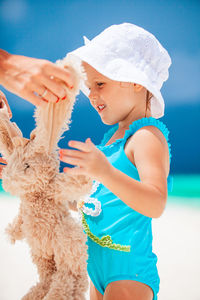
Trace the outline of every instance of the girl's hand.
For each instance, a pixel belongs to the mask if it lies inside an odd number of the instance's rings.
[[[96,180],[101,181],[103,177],[110,169],[111,165],[104,154],[95,146],[89,138],[87,138],[85,143],[77,141],[71,141],[67,144],[74,148],[76,148],[81,151],[64,149],[60,149],[59,154],[60,152],[60,160],[69,164],[75,165],[78,167],[72,168],[64,167],[63,171],[69,174],[75,175],[79,175],[83,174],[93,178]]]
[[[0,179],[2,179],[2,172],[3,168],[7,165],[7,161],[5,160],[1,157],[0,158]],[[3,164],[5,165],[2,165]]]

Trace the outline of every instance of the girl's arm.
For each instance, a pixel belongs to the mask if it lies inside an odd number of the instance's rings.
[[[79,168],[64,168],[64,172],[71,174],[85,174],[100,182],[105,186],[129,206],[136,211],[148,217],[157,218],[163,213],[167,199],[167,178],[169,171],[169,152],[167,142],[165,138],[159,129],[153,126],[146,126],[137,131],[130,139],[131,152],[134,156],[135,163],[140,177],[140,181],[134,179],[112,166],[102,151],[101,151],[92,143],[90,139],[87,139],[85,143],[77,141],[70,141],[68,145],[79,150],[63,149],[60,150],[60,159],[69,164],[79,166]]]
[[[151,126],[144,127],[137,131],[130,139],[129,143],[133,153],[135,162],[141,181],[138,181],[125,174],[111,165],[107,173],[106,171],[101,178],[102,183],[125,203],[133,209],[142,214],[149,217],[154,218],[160,217],[164,210],[167,199],[167,178],[169,171],[169,157],[168,146],[166,141],[160,130]]]

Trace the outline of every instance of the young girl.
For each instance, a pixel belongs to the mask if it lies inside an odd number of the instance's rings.
[[[92,105],[98,112],[103,123],[109,125],[115,125],[105,135],[100,145],[94,145],[89,138],[86,142],[70,141],[69,145],[77,150],[65,149],[60,149],[60,159],[64,162],[77,166],[73,168],[64,168],[65,172],[72,174],[86,174],[95,179],[92,195],[79,204],[79,210],[82,216],[83,229],[88,234],[88,273],[91,279],[90,300],[148,300],[152,299],[156,300],[160,281],[157,269],[157,257],[152,251],[152,233],[151,220],[161,216],[165,208],[168,191],[172,188],[169,174],[171,154],[168,139],[169,131],[163,123],[157,119],[164,115],[164,101],[159,90],[168,77],[168,69],[172,61],[167,52],[153,35],[138,26],[128,23],[124,23],[109,27],[89,42],[85,37],[85,45],[69,53],[81,61],[88,79],[82,84],[82,90],[89,98]]]

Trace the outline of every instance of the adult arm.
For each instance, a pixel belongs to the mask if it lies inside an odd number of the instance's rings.
[[[65,97],[65,90],[62,85],[73,86],[73,79],[70,73],[67,69],[63,69],[47,60],[34,58],[18,55],[8,53],[4,50],[0,49],[0,84],[9,91],[28,101],[37,106],[44,104],[44,100],[48,101],[55,102],[59,99]],[[45,91],[45,100],[41,97],[44,93]]]

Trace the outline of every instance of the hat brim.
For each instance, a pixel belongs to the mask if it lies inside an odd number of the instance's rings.
[[[98,72],[112,80],[126,82],[130,82],[139,84],[143,86],[150,92],[154,95],[151,99],[151,113],[152,117],[157,118],[161,118],[164,114],[164,110],[165,106],[164,104],[164,100],[160,91],[154,86],[145,73],[132,64],[131,64],[124,59],[117,59],[113,58],[109,60],[109,64],[105,62],[108,61],[104,58],[109,54],[105,53],[103,47],[99,46],[99,53],[97,53],[97,49],[95,45],[87,39],[87,44],[69,53],[71,55],[77,58],[81,64],[82,60],[90,65]],[[80,84],[80,89],[86,97],[90,97],[89,96],[90,91],[83,80]]]

